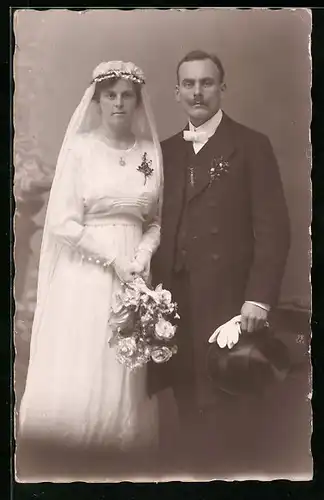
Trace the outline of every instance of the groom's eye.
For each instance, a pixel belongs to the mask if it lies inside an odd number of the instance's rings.
[[[182,85],[187,88],[189,88],[193,86],[194,84],[195,83],[191,80],[183,80]]]
[[[203,85],[203,86],[208,87],[213,85],[214,84],[214,80],[212,79],[207,79],[202,81]]]

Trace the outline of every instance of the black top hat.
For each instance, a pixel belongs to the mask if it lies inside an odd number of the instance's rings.
[[[259,394],[272,384],[278,381],[284,380],[289,373],[292,365],[290,359],[288,347],[280,340],[276,338],[274,333],[270,328],[265,328],[252,334],[246,333],[242,334],[238,343],[232,349],[226,348],[220,348],[217,343],[213,343],[208,350],[207,361],[207,368],[209,377],[215,389],[220,390],[233,395],[246,395]]]

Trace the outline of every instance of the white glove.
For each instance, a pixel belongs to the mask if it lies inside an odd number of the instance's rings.
[[[239,315],[234,317],[230,320],[216,329],[216,330],[210,337],[208,342],[211,343],[217,342],[220,348],[224,348],[226,345],[230,350],[238,342],[241,332],[241,328],[240,324],[241,320],[241,315]]]

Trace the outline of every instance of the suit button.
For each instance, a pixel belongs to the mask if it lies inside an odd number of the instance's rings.
[[[197,236],[192,236],[192,239],[196,240],[197,238]]]
[[[215,235],[219,233],[219,229],[215,227],[211,229],[211,234]]]
[[[218,261],[220,257],[218,254],[212,254],[211,257],[213,261]]]

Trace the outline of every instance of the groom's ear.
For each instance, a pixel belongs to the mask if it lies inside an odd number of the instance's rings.
[[[179,85],[176,85],[175,90],[175,97],[178,103],[179,101],[180,103],[180,89]]]
[[[226,91],[227,87],[226,83],[224,81],[222,84],[221,82],[220,88],[222,92]]]

